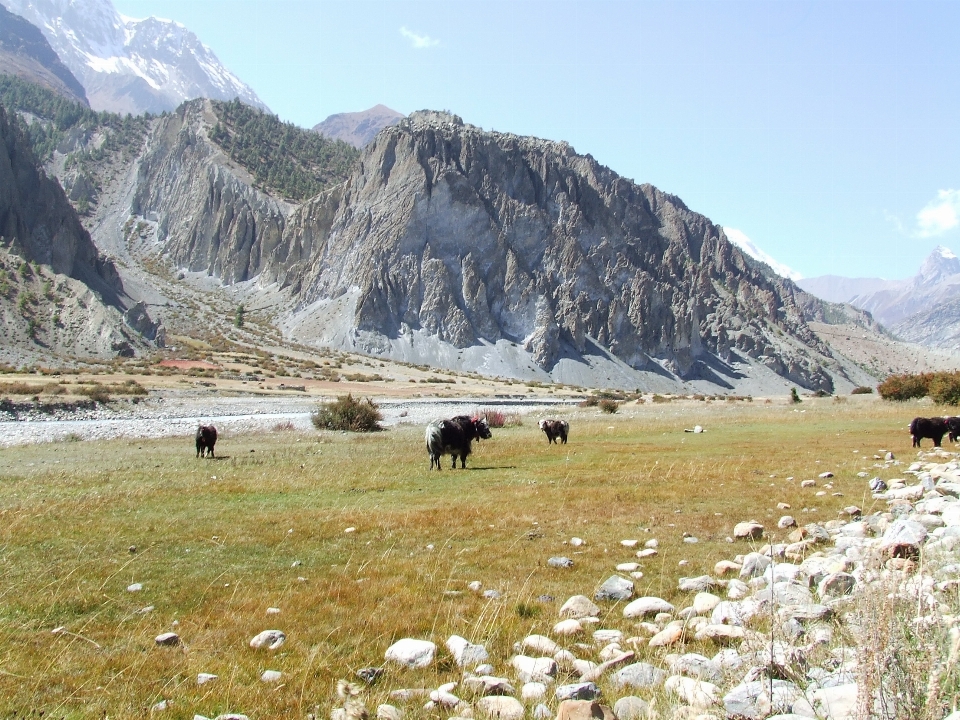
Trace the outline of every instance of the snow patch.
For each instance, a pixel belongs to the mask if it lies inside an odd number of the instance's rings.
[[[730,241],[753,259],[766,264],[779,275],[795,281],[802,279],[802,275],[788,266],[779,262],[755,245],[751,239],[743,232],[735,228],[723,227],[724,232]]]

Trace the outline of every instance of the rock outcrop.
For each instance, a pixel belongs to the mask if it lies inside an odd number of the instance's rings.
[[[366,150],[346,187],[330,228],[317,228],[313,237],[326,238],[301,281],[298,296],[300,310],[353,294],[353,325],[360,349],[395,354],[395,341],[421,331],[457,351],[479,344],[505,341],[524,348],[536,365],[550,373],[561,358],[581,356],[600,346],[632,369],[723,383],[715,368],[750,358],[790,381],[812,389],[832,389],[829,351],[805,325],[799,291],[790,281],[763,273],[726,239],[721,228],[650,185],[636,185],[565,144],[480,130],[447,113],[420,112],[381,132]]]
[[[49,266],[55,272],[81,281],[103,296],[108,304],[116,304],[123,290],[115,265],[100,254],[72,208],[58,182],[49,178],[38,167],[27,138],[22,134],[17,124],[8,121],[6,113],[0,106],[0,234],[4,244],[27,260]]]

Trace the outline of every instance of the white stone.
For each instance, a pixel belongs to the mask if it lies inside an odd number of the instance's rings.
[[[391,645],[385,653],[385,660],[395,662],[408,668],[426,668],[432,664],[436,650],[436,645],[430,641],[408,638],[404,638]]]
[[[600,613],[600,608],[593,603],[590,599],[583,595],[576,595],[569,598],[560,609],[559,613],[561,617],[571,617],[577,619],[592,616],[598,616]]]
[[[282,673],[280,671],[270,670],[265,670],[260,677],[261,681],[265,683],[274,683],[279,682],[282,677]]]
[[[518,678],[523,682],[540,682],[552,684],[558,670],[557,662],[552,658],[536,658],[520,655],[516,655],[511,659],[510,664],[516,670]]]
[[[684,703],[701,708],[709,707],[717,703],[719,696],[719,688],[712,683],[679,675],[675,675],[667,678],[664,684],[665,691],[679,698]]]
[[[201,672],[197,676],[197,685],[203,685],[216,680],[218,676],[214,674]]]
[[[553,634],[564,636],[573,636],[583,632],[583,628],[579,620],[571,618],[558,622],[552,629]]]
[[[546,636],[534,634],[526,637],[520,644],[522,649],[526,650],[538,655],[546,656],[555,654],[560,648],[558,644]],[[578,621],[574,620],[573,621],[579,625]]]
[[[271,650],[275,650],[284,644],[286,637],[285,633],[279,630],[264,630],[249,641],[249,646],[254,649],[260,649],[265,648]]]
[[[522,720],[525,713],[525,709],[522,703],[515,698],[507,696],[489,696],[478,699],[476,703],[476,708],[481,717],[489,718],[492,720]]]
[[[623,616],[626,618],[641,618],[646,616],[664,612],[667,613],[673,613],[675,609],[673,605],[659,597],[647,596],[636,599],[625,606],[623,610]]]
[[[546,695],[547,687],[544,683],[536,682],[530,682],[524,684],[521,688],[521,699],[527,702],[534,702],[542,700]]]
[[[453,635],[445,642],[446,646],[453,656],[455,661],[459,667],[475,666],[488,660],[489,655],[484,645],[474,644],[457,635]]]

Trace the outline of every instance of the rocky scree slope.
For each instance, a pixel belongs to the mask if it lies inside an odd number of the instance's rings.
[[[322,311],[325,301],[351,296],[354,310],[352,340],[358,350],[391,355],[418,332],[432,336],[456,351],[481,343],[505,341],[522,345],[536,365],[550,372],[562,358],[578,358],[600,346],[635,370],[728,384],[719,374],[735,375],[728,364],[751,358],[789,381],[811,389],[832,389],[834,380],[824,366],[839,367],[829,350],[807,327],[800,304],[811,301],[789,281],[762,272],[726,239],[721,228],[650,185],[636,185],[562,143],[479,130],[446,113],[420,112],[381,132],[366,150],[344,188],[313,202],[328,207],[337,203],[329,228],[311,217],[299,221],[313,226],[316,253],[296,295],[300,312]]]

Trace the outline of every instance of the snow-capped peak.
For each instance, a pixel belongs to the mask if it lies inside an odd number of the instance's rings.
[[[941,245],[933,250],[923,263],[919,272],[914,281],[914,285],[929,285],[937,283],[944,278],[960,273],[960,259],[949,249]]]
[[[802,275],[784,264],[779,262],[762,250],[758,248],[746,234],[735,228],[724,227],[723,229],[728,239],[750,257],[767,265],[779,275],[795,281],[802,279]]]
[[[188,29],[178,22],[153,17],[134,19],[120,15],[109,0],[0,0],[11,12],[21,15],[40,29],[62,60],[84,85],[93,109],[127,113],[156,112],[175,109],[183,101],[199,97],[228,100],[238,97],[248,104],[267,109],[254,92],[223,66],[211,49],[206,46]]]

